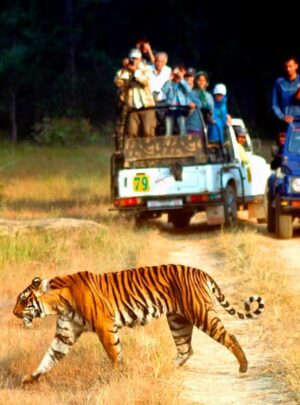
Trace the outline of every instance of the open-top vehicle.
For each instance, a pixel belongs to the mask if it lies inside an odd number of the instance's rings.
[[[267,179],[270,173],[270,169],[265,159],[253,153],[251,139],[248,134],[246,150],[249,156],[249,164],[243,165],[240,159],[235,130],[240,126],[245,126],[242,119],[232,119],[232,124],[226,127],[225,136],[225,142],[222,147],[208,144],[206,125],[203,120],[201,111],[197,109],[199,116],[199,136],[192,135],[182,136],[177,135],[169,136],[160,135],[155,137],[133,138],[128,137],[125,130],[123,141],[117,143],[119,147],[112,155],[111,164],[111,192],[114,208],[121,213],[133,215],[138,219],[153,218],[158,217],[164,213],[168,214],[168,220],[176,227],[186,227],[195,213],[202,211],[206,212],[208,224],[235,224],[237,220],[237,211],[240,206],[247,208],[250,216],[254,216],[260,220],[264,218],[264,194]]]

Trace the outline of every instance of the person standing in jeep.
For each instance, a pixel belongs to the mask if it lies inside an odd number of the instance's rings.
[[[156,121],[155,112],[151,107],[154,107],[155,103],[150,87],[151,71],[150,66],[142,62],[142,54],[140,50],[136,48],[133,48],[128,55],[128,62],[125,68],[118,71],[114,81],[115,85],[124,95],[124,103],[125,107],[128,112],[126,124],[126,131],[129,137],[135,137],[139,136],[143,137],[148,136],[154,136],[155,134]]]
[[[272,97],[272,109],[278,122],[277,121],[278,132],[285,132],[289,123],[293,122],[295,117],[300,115],[300,77],[298,73],[297,74],[299,65],[297,59],[294,57],[287,57],[284,62],[284,67],[285,75],[277,79],[273,88]]]

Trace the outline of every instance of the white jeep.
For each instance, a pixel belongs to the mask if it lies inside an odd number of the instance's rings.
[[[225,141],[223,147],[213,146],[208,143],[206,130],[201,116],[203,131],[201,136],[190,135],[184,136],[175,135],[171,136],[160,136],[140,138],[129,138],[125,136],[122,148],[112,155],[111,166],[111,191],[114,208],[123,213],[133,215],[138,219],[153,218],[158,217],[163,213],[167,213],[169,221],[176,227],[187,227],[191,218],[196,212],[206,211],[208,224],[220,224],[231,225],[237,222],[237,210],[241,206],[248,210],[249,217],[255,217],[259,220],[265,219],[264,198],[267,179],[270,173],[270,168],[265,159],[253,153],[251,137],[247,135],[246,153],[249,157],[249,163],[244,165],[240,159],[236,135],[237,126],[246,127],[242,119],[233,118],[231,124],[225,129]]]

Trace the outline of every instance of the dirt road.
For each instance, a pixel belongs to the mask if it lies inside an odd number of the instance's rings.
[[[238,363],[234,357],[228,350],[211,339],[201,331],[195,330],[193,336],[193,344],[194,354],[184,366],[176,370],[175,378],[180,388],[180,403],[184,405],[196,404],[203,405],[271,405],[275,404],[292,405],[299,404],[295,396],[276,374],[273,367],[277,360],[272,349],[272,341],[267,349],[261,342],[262,338],[262,329],[260,320],[248,321],[243,321],[233,318],[220,308],[219,314],[227,329],[236,336],[245,352],[249,362],[249,368],[247,374],[239,374],[238,369]],[[236,295],[236,286],[231,279],[231,275],[224,270],[222,258],[216,254],[215,244],[220,229],[211,230],[200,223],[195,222],[189,229],[178,231],[173,230],[172,226],[163,221],[154,223],[154,247],[147,249],[147,257],[142,258],[148,262],[159,262],[184,264],[200,268],[211,274],[216,280],[229,300]],[[299,258],[300,226],[296,231],[293,239],[285,241],[276,240],[266,233],[266,225],[254,225],[257,230],[257,242],[265,248],[268,254],[272,254],[271,246],[287,265],[283,267],[292,277],[291,285],[284,287],[300,290],[300,265]],[[246,282],[238,291],[243,291],[244,295],[236,297],[240,303],[249,295],[257,291],[249,291]],[[299,323],[294,331],[300,335]],[[73,220],[67,225],[74,226]],[[51,222],[51,228],[55,225]]]
[[[259,338],[261,331],[259,320],[249,321],[243,321],[233,318],[220,308],[220,316],[227,329],[237,337],[247,356],[249,363],[249,371],[245,374],[239,374],[237,361],[230,352],[200,331],[194,330],[193,343],[194,354],[184,366],[178,370],[178,380],[182,382],[181,399],[183,404],[224,405],[231,405],[243,404],[247,405],[284,404],[292,405],[299,403],[293,394],[272,374],[272,363],[276,361],[270,344],[270,350],[266,351],[261,347]],[[230,275],[225,273],[220,260],[213,252],[215,232],[203,232],[203,230],[187,230],[180,233],[173,232],[167,225],[163,225],[157,237],[157,243],[164,247],[165,257],[169,263],[177,263],[190,265],[201,268],[211,274],[224,289],[225,296],[230,300],[231,292]],[[279,250],[283,260],[289,263],[289,271],[295,275],[295,283],[293,287],[300,288],[300,278],[299,249],[300,235],[297,230],[295,237],[288,241],[281,241],[274,239],[274,249]],[[271,236],[266,234],[265,225],[258,225],[258,243],[270,242]],[[250,291],[245,291],[245,296],[240,297],[241,303]]]

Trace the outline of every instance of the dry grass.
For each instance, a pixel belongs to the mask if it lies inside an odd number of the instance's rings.
[[[98,404],[125,404],[140,403],[159,404],[159,399],[168,396],[166,403],[175,404],[176,393],[171,382],[172,360],[176,353],[165,320],[160,320],[146,327],[133,330],[122,330],[120,335],[123,343],[126,362],[121,372],[114,371],[96,336],[92,334],[85,334],[71,351],[70,355],[37,384],[22,390],[20,376],[34,370],[54,335],[54,319],[36,321],[33,330],[24,330],[20,321],[13,317],[12,310],[16,296],[30,281],[36,275],[51,277],[61,273],[68,273],[87,269],[98,273],[134,266],[140,261],[141,246],[147,245],[148,234],[146,230],[136,231],[129,223],[113,224],[100,232],[79,230],[71,235],[67,232],[52,235],[44,232],[33,232],[5,238],[0,245],[0,260],[2,264],[0,273],[1,291],[0,311],[2,320],[2,327],[0,333],[0,398],[7,398],[6,403],[11,404],[22,402],[32,404],[39,403],[41,396],[46,404],[80,404],[85,403]]]
[[[33,370],[37,365],[54,335],[55,319],[36,321],[32,330],[24,330],[19,319],[13,318],[12,311],[17,294],[37,275],[50,278],[56,275],[85,270],[101,273],[136,266],[144,252],[150,233],[145,229],[136,230],[132,223],[118,220],[108,211],[109,193],[109,152],[100,148],[60,149],[24,147],[16,150],[1,150],[3,163],[0,169],[5,179],[1,217],[16,219],[67,216],[98,220],[103,226],[99,228],[50,231],[32,229],[11,233],[0,233],[0,279],[1,287],[0,310],[2,325],[0,332],[0,402],[7,404],[59,404],[157,404],[164,398],[163,404],[176,404],[177,394],[171,379],[172,359],[175,355],[175,348],[170,343],[171,338],[165,321],[160,320],[144,328],[138,328],[133,331],[124,329],[120,334],[124,349],[125,363],[121,371],[114,371],[96,336],[92,334],[85,334],[62,362],[37,384],[25,388],[21,387],[21,376]]]
[[[239,232],[221,234],[219,238],[222,252],[226,263],[225,271],[229,272],[232,277],[230,283],[234,280],[235,285],[246,285],[248,290],[258,293],[265,299],[266,309],[261,319],[262,330],[259,338],[260,342],[264,342],[264,349],[266,353],[272,353],[275,360],[270,368],[277,378],[285,381],[295,393],[300,395],[300,332],[299,321],[300,317],[299,294],[299,277],[295,279],[289,271],[288,265],[282,259],[274,247],[274,240],[267,241],[254,230],[247,228]],[[280,249],[280,241],[277,248]]]

